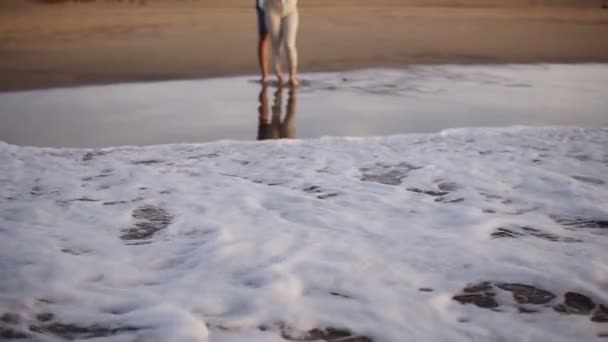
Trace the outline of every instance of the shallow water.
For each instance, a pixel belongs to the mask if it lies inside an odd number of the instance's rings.
[[[608,64],[585,64],[579,65],[434,66],[417,66],[399,70],[378,69],[333,73],[303,74],[303,86],[293,92],[286,88],[279,90],[272,85],[265,89],[251,76],[216,79],[126,84],[17,92],[0,94],[0,140],[13,144],[60,147],[97,147],[117,145],[139,145],[224,140],[253,140],[263,138],[313,138],[325,136],[370,136],[434,132],[449,128],[462,127],[528,125],[608,126]]]

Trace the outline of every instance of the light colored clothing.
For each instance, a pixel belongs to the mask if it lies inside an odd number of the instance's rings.
[[[271,9],[281,13],[282,16],[286,16],[291,13],[297,10],[298,0],[257,0],[260,7],[266,9]]]
[[[266,18],[267,27],[271,38],[273,54],[273,61],[277,75],[282,75],[281,61],[280,60],[282,50],[286,48],[290,75],[296,75],[298,63],[298,57],[296,45],[297,35],[299,24],[299,14],[297,6],[298,0],[257,0],[262,2]]]

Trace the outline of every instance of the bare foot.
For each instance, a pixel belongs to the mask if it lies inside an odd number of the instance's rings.
[[[283,84],[283,77],[279,75],[277,75],[277,84],[279,87],[283,86],[284,82]]]
[[[299,86],[299,79],[298,81],[297,77],[293,76],[291,77],[290,78],[290,83],[289,81],[290,86],[295,87]]]
[[[267,75],[263,75],[260,80],[261,84],[265,85],[266,84],[268,83],[268,79]]]

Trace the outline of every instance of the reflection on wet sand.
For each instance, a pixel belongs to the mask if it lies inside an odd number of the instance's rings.
[[[263,85],[259,94],[259,105],[258,109],[259,115],[257,140],[278,139],[286,138],[291,139],[295,137],[295,125],[294,121],[296,102],[296,89],[289,86],[285,116],[282,118],[282,107],[283,87],[278,86],[274,94],[274,100],[270,111],[269,108],[267,92],[268,90],[268,85]]]

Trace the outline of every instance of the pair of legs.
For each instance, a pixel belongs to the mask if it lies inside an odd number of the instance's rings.
[[[286,50],[289,70],[289,76],[290,84],[294,85],[298,84],[297,74],[298,58],[296,44],[297,34],[299,23],[299,14],[296,8],[286,13],[281,10],[270,7],[266,9],[266,21],[272,44],[274,70],[277,76],[279,83],[283,82],[282,76],[283,72],[281,60],[283,50]]]
[[[258,23],[260,35],[258,46],[258,51],[260,67],[262,74],[262,82],[266,82],[268,75],[268,38],[269,36],[272,44],[272,53],[274,69],[278,79],[279,83],[283,84],[282,51],[286,50],[289,70],[290,85],[298,85],[297,73],[298,61],[298,57],[296,45],[297,34],[299,23],[299,14],[297,8],[297,2],[294,2],[292,7],[287,9],[282,6],[278,6],[273,4],[272,0],[267,0],[267,4],[263,10],[258,7]],[[260,20],[263,14],[264,21]]]

